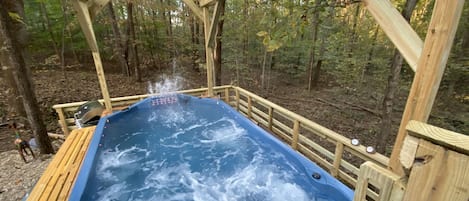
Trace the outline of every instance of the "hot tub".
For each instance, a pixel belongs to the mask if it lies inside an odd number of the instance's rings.
[[[354,192],[313,163],[265,131],[223,102],[215,99],[205,99],[184,95],[168,95],[148,98],[132,106],[128,109],[103,118],[99,122],[70,196],[70,200],[75,201],[105,200],[114,201],[129,200],[186,201],[333,201],[352,200]]]

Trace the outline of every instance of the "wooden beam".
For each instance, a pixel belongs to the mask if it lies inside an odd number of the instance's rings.
[[[213,16],[210,22],[210,30],[208,39],[206,42],[208,46],[214,48],[215,46],[215,40],[217,33],[216,33],[219,20],[220,16],[220,12],[222,4],[221,4],[217,1],[213,12]],[[223,1],[225,0],[221,0]]]
[[[97,44],[90,17],[88,7],[86,2],[82,2],[81,0],[73,0],[72,2],[74,7],[77,12],[77,17],[79,21],[81,27],[91,51],[98,51],[98,49]]]
[[[364,4],[371,14],[375,19],[386,34],[394,44],[404,57],[411,68],[416,72],[418,61],[422,51],[423,43],[417,33],[416,33],[405,19],[391,3],[389,0],[363,0]]]
[[[292,139],[291,146],[294,150],[298,150],[299,138],[299,134],[300,122],[297,120],[294,121],[292,136]]]
[[[445,150],[443,147],[435,145],[429,142],[424,140],[420,140],[419,145],[419,149],[414,157],[420,159],[413,166],[410,175],[409,180],[407,184],[407,189],[405,195],[404,200],[411,201],[429,201],[432,196],[433,198],[432,192],[436,189],[434,184],[438,183],[440,172],[442,167],[445,162],[446,155]]]
[[[409,135],[419,138],[421,138],[431,142],[445,147],[464,154],[469,155],[469,136],[461,134],[430,125],[417,121],[411,120],[407,125],[406,129],[407,129]]]
[[[188,7],[189,7],[199,20],[203,22],[204,21],[204,17],[202,9],[197,5],[195,3],[193,0],[183,0],[184,4],[185,2]]]
[[[436,0],[426,38],[423,51],[420,57],[417,68],[401,122],[399,130],[391,156],[390,161],[389,168],[395,172],[404,175],[404,170],[399,159],[400,153],[402,148],[403,142],[407,135],[406,127],[410,120],[415,120],[423,122],[427,121],[431,111],[447,61],[453,42],[459,22],[460,17],[463,9],[464,0],[453,0],[449,1],[443,0]]]
[[[200,2],[200,6],[203,7],[209,6],[214,4],[219,2],[217,1],[219,0],[201,0]]]
[[[91,19],[94,19],[96,15],[97,16],[104,6],[108,4],[110,0],[93,0],[91,6],[89,6],[89,10]]]
[[[73,6],[77,12],[77,16],[81,27],[84,34],[87,40],[89,46],[92,52],[93,57],[101,90],[104,100],[106,109],[111,111],[112,107],[108,90],[101,60],[97,43],[93,28],[91,19],[88,8],[87,3],[79,0],[73,0]]]
[[[204,25],[205,41],[206,57],[207,77],[207,86],[208,90],[207,95],[210,97],[214,95],[213,92],[213,88],[214,78],[213,73],[214,67],[213,48],[208,45],[208,41],[210,37],[210,16],[209,9],[206,7],[203,8]]]
[[[344,145],[342,143],[338,142],[337,141],[334,154],[333,167],[330,171],[330,172],[332,176],[337,178],[338,174],[338,173],[340,170],[340,166],[342,159],[344,149]]]
[[[360,201],[367,200],[367,195],[368,185],[370,184],[379,189],[379,195],[378,199],[373,199],[379,201],[401,201],[404,194],[405,185],[401,181],[401,177],[388,170],[377,165],[369,161],[367,161],[360,166],[360,171],[359,175],[355,189],[354,197],[353,201]]]

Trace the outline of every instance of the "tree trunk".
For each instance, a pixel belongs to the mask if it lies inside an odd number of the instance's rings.
[[[167,15],[167,34],[169,38],[170,48],[170,55],[173,66],[173,70],[174,69],[176,60],[175,60],[177,55],[174,38],[173,36],[172,17],[171,11],[172,11],[171,5],[171,1],[169,0],[167,0],[167,6],[168,6],[166,10],[167,12],[166,17]]]
[[[28,78],[29,74],[24,59],[22,51],[18,44],[13,44],[12,40],[15,33],[11,33],[12,27],[9,27],[9,23],[6,22],[11,20],[11,19],[5,5],[9,3],[5,0],[1,2],[0,11],[0,44],[2,44],[2,48],[0,48],[0,61],[4,66],[8,66],[13,69],[13,76],[17,86],[19,93],[23,98],[23,104],[31,127],[34,135],[37,139],[41,154],[48,154],[54,152],[51,142],[48,136],[46,128],[42,120],[40,112],[33,89],[31,79]]]
[[[125,58],[125,54],[123,50],[123,45],[119,28],[114,10],[112,1],[108,2],[108,7],[110,19],[113,31],[114,39],[115,40],[114,44],[115,56],[116,54],[118,60],[121,67],[122,74],[128,76],[126,77],[130,77],[130,75],[128,63]]]
[[[315,48],[317,39],[317,35],[319,22],[319,16],[320,10],[319,8],[321,1],[315,1],[315,3],[314,7],[315,7],[313,16],[311,22],[311,40],[312,40],[310,48],[309,59],[307,69],[309,69],[308,84],[308,91],[311,91],[312,87],[313,72],[315,61]]]
[[[386,146],[390,136],[393,131],[392,128],[392,118],[393,108],[395,100],[395,94],[399,87],[399,81],[400,73],[403,61],[403,58],[397,49],[395,50],[387,86],[385,90],[385,96],[384,94],[383,104],[381,128],[379,136],[376,139],[376,150],[381,153],[385,154],[386,150]],[[404,8],[402,12],[403,17],[409,22],[418,0],[407,0]]]
[[[61,0],[61,4],[63,20],[62,34],[61,41],[62,39],[60,59],[61,61],[61,66],[64,80],[67,80],[65,66],[66,68],[65,59],[65,44],[66,36],[65,38],[66,30],[66,29],[68,21],[66,13],[66,0]]]
[[[219,0],[220,8],[221,8],[220,13],[220,21],[218,22],[217,29],[216,41],[216,45],[214,53],[214,57],[215,77],[215,85],[217,86],[221,86],[221,77],[222,57],[222,39],[224,22],[225,4],[225,0]]]
[[[329,32],[326,28],[320,36],[320,41],[321,41],[317,58],[317,61],[313,69],[312,68],[312,73],[311,88],[317,88],[319,84],[319,82],[321,71],[322,64],[324,55],[327,51],[326,46],[326,42],[328,34],[329,36]],[[328,17],[324,20],[329,24],[333,24],[332,19],[334,19],[335,13],[335,3],[331,3],[329,7],[328,13]]]
[[[13,68],[10,66],[4,66],[2,69],[2,76],[6,81],[8,87],[6,91],[6,96],[8,108],[7,109],[9,115],[15,116],[26,117],[26,113],[23,106],[23,101],[21,96],[18,91],[17,86],[13,77]],[[13,44],[17,44],[23,54],[27,45],[28,36],[26,26],[22,22],[12,20],[8,20],[7,23],[9,23],[8,26],[12,33],[14,33],[12,40]],[[24,20],[24,5],[22,0],[6,0],[2,2],[2,7],[9,12],[18,14]]]
[[[367,61],[364,67],[363,68],[361,78],[361,83],[364,84],[365,84],[367,79],[365,78],[371,74],[370,70],[372,69],[372,62],[371,62],[373,58],[376,44],[377,44],[377,37],[379,33],[380,28],[379,25],[377,25],[373,34],[371,47],[366,60]]]
[[[248,7],[249,9],[249,2],[248,0],[244,0],[243,11],[243,48],[242,52],[243,56],[243,59],[245,67],[248,67],[249,65],[249,52],[248,54],[249,41],[248,24],[249,12]]]
[[[135,77],[138,83],[142,81],[140,72],[138,54],[137,47],[135,39],[135,30],[134,21],[133,8],[133,4],[130,0],[127,4],[128,14],[128,34],[130,47],[131,57],[133,59],[135,76]]]
[[[46,6],[44,2],[40,2],[40,8],[42,15],[44,21],[47,26],[47,31],[49,32],[51,43],[52,41],[52,45],[56,54],[56,55],[60,57],[61,55],[58,49],[58,43],[53,32],[52,26],[50,22],[49,16],[47,12]]]
[[[197,62],[198,60],[198,54],[197,47],[198,49],[197,42],[197,36],[195,31],[197,25],[196,20],[199,20],[195,17],[197,16],[190,16],[190,22],[191,40],[191,44],[192,54],[191,58],[192,64],[192,68],[195,72],[200,73]]]
[[[265,75],[266,67],[268,64],[267,65],[268,52],[266,47],[264,53],[263,62],[261,76],[261,88],[264,88],[265,86]]]
[[[356,4],[356,9],[354,15],[352,24],[352,28],[351,33],[349,39],[349,46],[348,57],[351,58],[352,58],[354,49],[355,49],[355,45],[357,41],[357,27],[360,15],[361,8],[360,4]]]

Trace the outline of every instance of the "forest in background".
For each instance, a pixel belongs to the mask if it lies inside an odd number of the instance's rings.
[[[229,0],[225,3],[222,20],[218,25],[217,50],[216,59],[219,69],[216,73],[218,84],[235,84],[255,90],[267,97],[276,95],[280,86],[288,86],[312,94],[333,88],[351,99],[358,97],[369,101],[360,106],[372,112],[382,120],[368,131],[381,142],[390,142],[391,138],[381,137],[395,134],[400,122],[393,120],[392,115],[401,115],[414,73],[403,60],[396,55],[394,46],[359,1],[331,0],[327,1],[313,0]],[[119,73],[137,82],[142,81],[142,74],[168,72],[176,73],[189,72],[204,78],[204,48],[203,25],[181,0],[134,0],[128,1],[116,0],[106,6],[94,20],[94,26],[103,60],[106,73]],[[9,15],[25,25],[27,34],[27,59],[30,66],[41,69],[55,68],[62,72],[64,81],[72,74],[66,72],[79,68],[94,71],[91,55],[85,39],[82,33],[70,1],[66,0],[37,0],[24,2],[25,16],[13,12]],[[465,134],[469,133],[468,117],[469,89],[469,20],[469,5],[466,3],[439,93],[429,123]],[[434,0],[393,0],[395,6],[411,19],[411,25],[424,40],[433,7]],[[377,145],[383,151],[385,145]]]

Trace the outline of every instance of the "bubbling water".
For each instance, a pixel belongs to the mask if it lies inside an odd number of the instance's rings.
[[[267,150],[249,137],[247,131],[229,117],[223,117],[212,122],[205,119],[194,119],[192,124],[183,126],[177,129],[167,128],[175,131],[165,133],[151,134],[147,136],[157,142],[147,147],[130,146],[142,134],[129,134],[120,145],[102,152],[97,168],[99,173],[98,178],[104,184],[95,197],[98,200],[132,200],[136,201],[151,200],[180,201],[270,201],[307,201],[314,200],[311,195],[296,183],[293,175],[298,174],[299,170],[291,164],[282,165],[274,164],[272,160],[264,156],[268,155],[276,160],[286,160],[284,155]],[[148,121],[155,121],[159,116],[151,115]]]
[[[156,94],[165,95],[172,94],[177,91],[182,89],[183,87],[184,79],[178,75],[174,76],[168,76],[165,75],[161,76],[161,81],[159,82],[154,83],[154,84],[149,82],[148,85],[148,93],[151,94]]]

